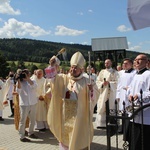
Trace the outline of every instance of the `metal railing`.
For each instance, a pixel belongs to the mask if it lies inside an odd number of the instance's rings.
[[[143,101],[140,101],[140,108],[139,106],[135,106],[133,102],[132,101],[132,105],[130,107],[130,111],[132,111],[132,113],[129,117],[128,112],[126,108],[125,103],[124,101],[123,103],[123,107],[124,109],[122,111],[118,110],[118,102],[119,101],[115,100],[115,109],[109,109],[109,100],[107,100],[106,103],[106,120],[107,144],[107,150],[111,150],[111,137],[115,135],[116,137],[116,150],[118,150],[118,135],[119,135],[118,131],[118,127],[119,125],[118,120],[122,120],[123,127],[125,130],[127,127],[127,126],[126,122],[130,122],[128,121],[132,120],[134,124],[134,119],[135,115],[140,112],[142,116],[141,129],[141,143],[142,150],[144,150],[143,145],[144,144],[143,137],[143,110],[146,108],[150,107],[150,103],[143,105]],[[128,150],[129,146],[129,144],[127,140],[126,134],[126,130],[123,133],[123,142],[124,140],[123,146],[122,146],[124,150]],[[132,138],[133,140],[132,143],[134,147],[134,133]],[[133,134],[134,132],[134,126],[132,126]]]

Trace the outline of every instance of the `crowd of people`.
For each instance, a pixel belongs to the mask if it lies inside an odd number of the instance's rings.
[[[105,60],[105,69],[102,69],[98,74],[95,72],[95,68],[90,65],[85,69],[85,60],[83,56],[80,52],[75,52],[71,58],[70,63],[70,70],[65,73],[59,69],[60,65],[60,60],[55,55],[49,60],[49,65],[45,70],[37,69],[32,76],[27,68],[22,70],[18,69],[16,73],[10,71],[8,78],[5,82],[0,79],[0,121],[5,121],[3,117],[3,108],[9,104],[10,106],[11,113],[9,117],[14,117],[15,126],[18,131],[21,142],[30,142],[32,138],[39,138],[34,132],[34,130],[45,131],[49,129],[59,141],[61,150],[86,150],[89,148],[93,138],[93,114],[96,108],[96,121],[97,128],[106,128],[106,108],[105,103],[108,99],[109,101],[110,110],[115,108],[115,100],[118,100],[118,109],[123,111],[123,101],[128,106],[132,105],[132,102],[137,103],[141,100],[141,89],[142,93],[143,99],[149,99],[143,104],[150,103],[150,62],[147,56],[143,54],[138,55],[134,60],[127,58],[123,60],[122,64],[115,68],[112,67],[112,60],[108,59]],[[143,111],[143,117],[142,119],[139,112],[134,119],[134,122],[131,120],[129,124],[128,136],[129,148],[131,150],[140,150],[141,125],[141,121],[143,118],[144,132],[143,131],[144,142],[144,150],[148,150],[148,136],[150,132],[150,108],[148,108]],[[135,135],[136,139],[132,142],[132,130],[133,123],[135,128]]]

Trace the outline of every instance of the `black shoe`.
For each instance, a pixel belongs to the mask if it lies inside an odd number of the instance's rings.
[[[14,114],[9,115],[11,116],[7,116],[10,118],[14,117]]]
[[[1,117],[0,116],[0,121],[4,121],[5,120]]]
[[[21,139],[20,137],[20,141],[23,142],[30,142],[31,140],[27,138],[26,138]]]
[[[123,130],[118,130],[118,134],[123,134]]]
[[[25,130],[25,136],[28,136],[28,131]]]
[[[44,129],[39,129],[39,132],[45,132],[46,130],[46,128],[42,128]]]
[[[38,136],[34,135],[36,134],[32,134],[28,136],[29,138],[38,139]]]
[[[106,127],[102,127],[98,126],[97,129],[106,129]]]

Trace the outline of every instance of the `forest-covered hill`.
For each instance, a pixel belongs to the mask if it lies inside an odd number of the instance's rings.
[[[20,61],[36,62],[43,63],[48,62],[49,58],[50,58],[54,55],[56,55],[59,50],[64,47],[65,49],[66,47],[67,55],[67,59],[70,60],[70,58],[74,52],[78,51],[82,52],[82,53],[87,60],[88,60],[88,51],[93,51],[91,49],[91,45],[72,44],[61,43],[45,41],[36,40],[28,39],[22,39],[14,38],[12,39],[0,39],[0,52],[2,52],[4,56],[7,60],[12,61]],[[134,58],[139,54],[138,52],[126,51],[126,56],[133,59]],[[148,54],[149,56],[150,58],[150,54]],[[92,52],[91,53],[92,56]],[[94,57],[90,57],[92,58]]]
[[[70,60],[70,58],[74,52],[79,51],[83,53],[86,58],[88,54],[88,51],[91,51],[91,46],[76,44],[69,44],[52,42],[35,40],[27,39],[0,39],[0,50],[7,59],[8,60],[14,61],[19,60],[33,62],[38,62],[43,63],[48,62],[49,58],[50,58],[54,55],[56,55],[61,48],[66,48],[68,60]]]

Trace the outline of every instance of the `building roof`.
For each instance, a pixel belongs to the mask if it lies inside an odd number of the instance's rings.
[[[106,38],[93,38],[92,41],[92,51],[97,51],[112,50],[123,50],[128,49],[128,46],[126,37],[110,37]]]

